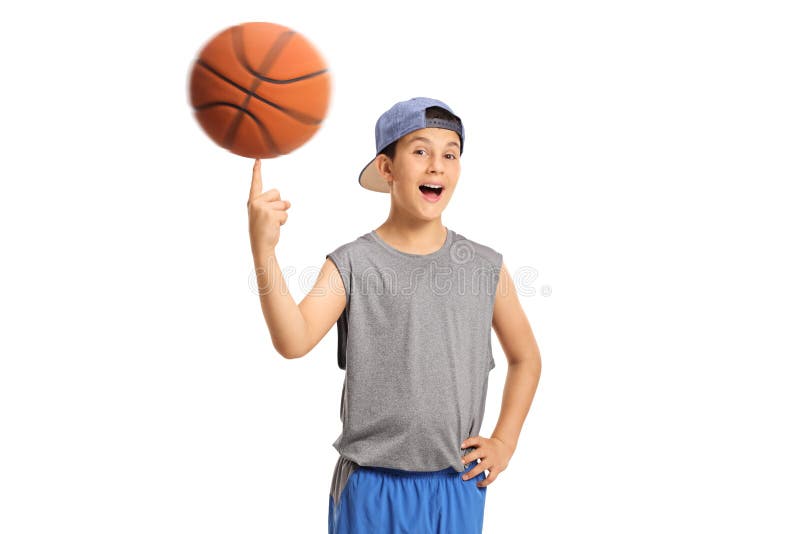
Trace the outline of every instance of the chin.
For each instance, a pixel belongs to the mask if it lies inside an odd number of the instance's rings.
[[[440,218],[442,214],[443,209],[436,209],[435,211],[433,210],[428,211],[426,210],[420,211],[419,218],[426,221],[432,221]]]

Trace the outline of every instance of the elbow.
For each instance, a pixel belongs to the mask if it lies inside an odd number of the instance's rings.
[[[286,359],[293,359],[300,358],[306,355],[308,353],[304,351],[297,351],[295,352],[285,352],[280,354]]]
[[[274,344],[275,350],[285,359],[295,359],[300,358],[306,355],[309,352],[303,348],[299,347],[285,346],[281,346]]]
[[[520,365],[531,368],[538,373],[541,372],[542,364],[541,356],[537,349],[535,351],[516,357],[512,355],[508,357],[509,365]]]
[[[285,359],[295,359],[305,356],[310,350],[307,332],[304,329],[299,332],[293,331],[289,334],[285,335],[275,335],[270,330],[272,344],[276,351]]]

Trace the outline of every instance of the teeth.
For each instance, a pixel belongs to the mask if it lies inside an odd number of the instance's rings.
[[[421,184],[427,187],[436,188],[441,188],[444,186],[432,184]]]

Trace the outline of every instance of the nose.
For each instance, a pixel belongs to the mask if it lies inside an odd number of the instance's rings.
[[[429,165],[428,172],[436,174],[443,172],[443,164],[439,158],[431,158]]]

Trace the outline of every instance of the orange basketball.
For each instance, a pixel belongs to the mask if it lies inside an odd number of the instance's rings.
[[[319,53],[304,36],[281,25],[265,22],[249,22],[228,28],[214,36],[199,53],[190,74],[189,95],[195,116],[203,129],[214,142],[233,153],[249,158],[272,158],[288,153],[301,146],[316,133],[326,115],[330,98],[330,75],[325,62]]]

